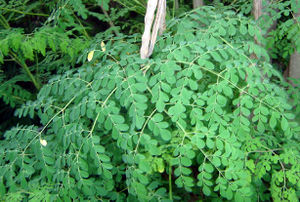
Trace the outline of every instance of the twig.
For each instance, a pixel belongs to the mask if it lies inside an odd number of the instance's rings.
[[[75,18],[78,22],[82,28],[83,30],[83,35],[85,35],[87,39],[91,39],[87,32],[85,28],[82,24],[80,20],[75,14],[73,11],[73,14]]]
[[[4,10],[12,12],[19,13],[25,15],[31,15],[40,16],[49,17],[49,15],[47,14],[42,13],[38,13],[24,12],[17,10],[14,9],[0,8],[2,10]]]
[[[113,32],[114,32],[116,36],[119,36],[119,32],[114,28],[116,28],[108,13],[107,12],[103,7],[103,6],[104,5],[100,5],[100,7],[102,11],[108,20],[108,22],[111,28],[113,28]],[[101,3],[103,4],[103,2]]]
[[[4,17],[4,16],[0,14],[0,22],[3,26],[5,29],[9,29],[10,27],[9,23],[7,21]]]
[[[32,81],[36,89],[38,90],[40,89],[40,85],[37,81],[33,75],[30,71],[29,68],[26,63],[20,60],[17,55],[12,52],[10,52],[10,56],[23,68],[28,75]]]

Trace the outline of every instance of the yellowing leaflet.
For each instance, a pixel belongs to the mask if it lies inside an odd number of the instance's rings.
[[[102,40],[101,42],[101,49],[104,53],[106,50],[105,44]]]
[[[43,146],[47,146],[47,141],[43,139],[40,139],[40,144]]]
[[[89,62],[93,59],[94,51],[95,50],[93,50],[89,52],[88,55],[87,59]]]

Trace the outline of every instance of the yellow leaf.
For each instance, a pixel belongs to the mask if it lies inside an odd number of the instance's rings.
[[[104,53],[106,50],[105,44],[102,40],[101,42],[101,49]]]
[[[47,141],[43,139],[40,139],[40,144],[43,146],[47,146]]]
[[[88,54],[88,58],[87,56],[88,61],[91,61],[93,57],[94,53],[94,50],[90,51]]]
[[[159,158],[157,159],[156,160],[156,161],[158,172],[163,173],[165,168],[164,164],[163,159]]]

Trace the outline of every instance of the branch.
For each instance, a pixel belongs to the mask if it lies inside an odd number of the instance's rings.
[[[32,82],[37,90],[39,90],[41,88],[39,83],[38,83],[36,79],[30,71],[29,68],[26,63],[21,61],[18,57],[17,55],[12,52],[11,51],[10,55],[25,71],[32,81]]]
[[[115,29],[116,28],[114,24],[106,10],[104,9],[102,5],[100,5],[102,11],[108,20],[108,22],[111,28],[115,28],[113,29],[113,33],[114,32],[116,36],[119,36],[119,32]]]
[[[12,9],[2,8],[0,7],[1,10],[6,10],[7,11],[14,12],[25,15],[29,15],[40,16],[49,17],[49,15],[47,14],[42,13],[38,13],[24,12],[18,10]]]

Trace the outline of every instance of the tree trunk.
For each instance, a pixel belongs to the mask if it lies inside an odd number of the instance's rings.
[[[194,9],[204,5],[203,0],[193,0],[193,7]]]
[[[253,0],[253,6],[252,11],[255,21],[257,21],[259,19],[262,14],[262,0]],[[254,36],[254,40],[256,44],[261,45],[261,43],[259,43],[256,36]],[[250,58],[255,59],[257,59],[257,57],[253,52],[250,57]]]
[[[298,53],[295,49],[295,52],[291,55],[290,59],[289,70],[289,77],[293,78],[298,79],[300,78],[300,53]],[[295,18],[294,24],[295,23],[297,23],[296,19],[300,16],[300,10],[299,6],[300,0],[297,1],[298,7],[298,11],[295,15],[296,20]]]
[[[258,19],[262,14],[262,0],[253,0],[253,11],[254,19],[257,20],[258,20]]]
[[[267,38],[268,36],[271,31],[276,29],[277,25],[277,20],[273,20],[271,25],[268,29],[266,34]],[[272,15],[273,14],[266,12],[268,11],[263,11],[264,15],[268,15],[271,19]],[[269,7],[271,5],[270,0],[266,0],[266,5],[267,3],[266,7]],[[276,10],[278,12],[279,12],[277,8]],[[264,10],[267,8],[262,9]]]
[[[153,51],[156,40],[158,34],[161,35],[165,29],[166,4],[166,0],[149,0],[147,3],[147,7],[144,21],[145,25],[144,32],[142,36],[142,44],[140,49],[140,53],[141,59],[149,58],[151,55]]]
[[[291,55],[290,59],[289,70],[289,77],[293,78],[298,79],[300,78],[300,54],[296,51]]]
[[[175,0],[175,9],[178,9],[179,7],[179,1],[177,0]]]
[[[271,25],[270,23],[269,25],[269,20],[272,16],[271,12],[267,12],[269,11],[267,9],[272,6],[272,2],[269,1],[271,0],[266,0],[266,3],[264,7],[263,8],[262,14],[265,18],[265,22],[268,22],[268,23],[266,23],[268,29],[267,30],[266,34],[264,36],[265,38],[272,37],[274,36],[270,35],[270,32],[276,29],[277,25],[277,21],[276,19],[271,22]],[[272,63],[272,58],[270,52],[271,54],[272,47],[269,47],[267,51],[268,51],[270,57],[270,61],[268,62]],[[276,10],[278,12],[279,12],[277,8]]]

